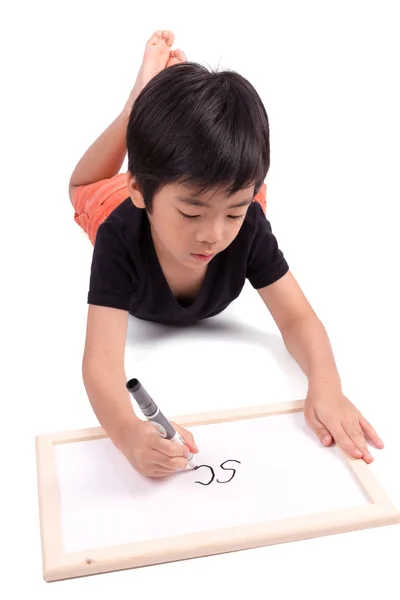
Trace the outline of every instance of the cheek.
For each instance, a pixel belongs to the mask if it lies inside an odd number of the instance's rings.
[[[164,239],[173,240],[177,236],[180,231],[184,229],[181,219],[168,209],[160,210],[158,207],[157,211],[154,211],[152,220],[154,228],[156,229],[160,237]]]
[[[183,219],[178,217],[178,218],[171,229],[171,242],[177,247],[188,246],[193,238],[195,238],[196,233],[195,226],[189,222],[190,223],[185,222]]]
[[[182,217],[169,214],[166,214],[160,221],[160,232],[162,231],[163,238],[170,248],[176,248],[178,249],[185,245],[187,246],[194,234],[194,229],[190,222],[186,223]]]

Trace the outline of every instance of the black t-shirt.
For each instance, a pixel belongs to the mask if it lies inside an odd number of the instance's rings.
[[[107,218],[98,228],[93,251],[88,298],[88,303],[125,310],[138,318],[165,324],[186,325],[218,314],[239,296],[247,278],[256,290],[273,283],[284,275],[289,267],[260,205],[256,200],[250,205],[237,236],[225,250],[217,254],[208,264],[206,275],[199,293],[192,303],[180,303],[174,296],[163,273],[154,247],[148,218],[145,210],[137,208],[128,196]]]

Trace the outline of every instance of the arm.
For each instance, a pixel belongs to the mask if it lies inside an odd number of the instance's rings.
[[[315,313],[290,271],[286,275],[271,285],[261,289],[258,292],[272,315],[280,331],[287,350],[296,361],[307,377],[309,388],[326,386],[339,392],[341,391],[341,382],[329,339],[324,326]]]
[[[132,407],[130,395],[125,386],[126,378],[124,367],[124,355],[128,317],[128,311],[93,305],[89,305],[85,346],[82,367],[83,380],[88,397],[100,424],[105,430],[117,447],[121,447],[126,435],[139,420]]]
[[[308,378],[308,390],[304,410],[305,419],[324,445],[330,445],[333,439],[347,452],[355,458],[363,458],[369,464],[373,459],[368,450],[364,434],[379,448],[383,448],[383,443],[367,420],[362,416],[360,412],[343,394],[340,377],[336,365],[330,342],[325,328],[313,310],[292,274],[289,270],[284,276],[268,286],[257,290],[275,321],[281,333],[286,347]]]
[[[187,445],[182,446],[170,440],[163,439],[155,430],[152,424],[137,417],[133,409],[130,395],[126,387],[126,377],[124,367],[124,354],[128,317],[128,311],[95,305],[89,305],[86,340],[82,368],[84,385],[92,407],[101,425],[113,443],[136,469],[143,475],[158,477],[166,476],[178,470],[186,468],[188,463],[186,457],[189,452],[198,452],[192,433],[176,424],[174,425]]]

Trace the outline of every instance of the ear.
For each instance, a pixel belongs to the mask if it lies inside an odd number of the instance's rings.
[[[138,188],[135,178],[128,174],[127,177],[127,186],[129,194],[134,205],[138,208],[144,209],[145,207],[143,196]]]

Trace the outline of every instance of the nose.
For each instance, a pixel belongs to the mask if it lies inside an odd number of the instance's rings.
[[[209,250],[212,250],[215,245],[223,240],[223,225],[216,222],[206,224],[199,230],[196,237],[198,242],[205,246],[210,247]]]

